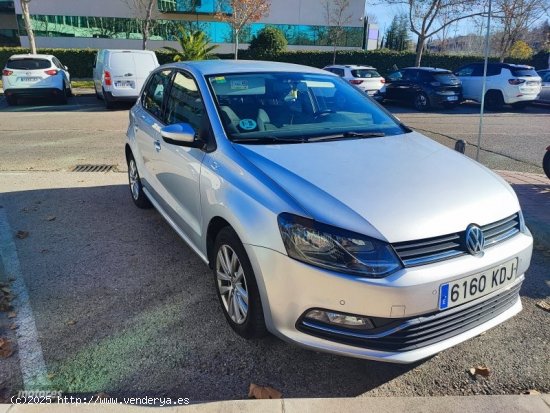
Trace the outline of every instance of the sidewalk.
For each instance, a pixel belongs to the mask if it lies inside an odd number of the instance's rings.
[[[533,234],[536,243],[542,247],[550,249],[550,180],[544,175],[530,173],[507,171],[495,171],[511,184],[518,196],[527,225]]]
[[[312,413],[316,412],[337,413],[365,413],[369,412],[382,413],[437,413],[441,412],[450,413],[480,412],[487,413],[550,413],[550,395],[511,395],[509,396],[464,396],[442,397],[374,397],[352,398],[314,399],[250,400],[239,400],[207,403],[187,406],[162,408],[162,413],[245,413],[250,412],[273,413]],[[158,411],[158,407],[153,408],[122,405],[54,405],[0,405],[0,413],[39,413],[71,413],[76,412],[151,413]]]

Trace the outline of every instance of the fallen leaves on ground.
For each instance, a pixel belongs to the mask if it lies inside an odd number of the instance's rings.
[[[19,230],[18,232],[17,230],[16,237],[19,239],[24,239],[28,237],[30,232],[26,231]]]
[[[525,391],[521,393],[524,395],[540,395],[540,392],[536,390],[532,389],[528,390]]]
[[[490,369],[488,367],[484,366],[476,366],[478,367],[471,368],[469,371],[470,375],[475,378],[478,375],[485,377],[488,377],[491,373]]]
[[[73,326],[74,325],[78,323],[76,322],[78,321],[74,320],[70,319],[72,320],[68,320],[66,324],[69,326]]]
[[[11,323],[13,324],[10,324],[9,329],[11,330],[15,330],[17,329],[17,325],[15,323]]]
[[[550,311],[550,303],[548,301],[544,300],[537,302],[536,306],[546,311]]]
[[[7,317],[11,319],[16,317],[17,315],[17,313],[13,311],[12,311],[8,313]]]
[[[11,341],[5,338],[0,338],[0,358],[6,358],[10,357],[13,353],[14,352],[12,346]]]
[[[46,219],[48,221],[54,221],[56,220],[56,216],[50,215],[51,216],[47,216]]]
[[[279,391],[270,387],[265,387],[261,386],[251,383],[250,385],[248,397],[256,399],[278,399],[282,398],[282,393]]]

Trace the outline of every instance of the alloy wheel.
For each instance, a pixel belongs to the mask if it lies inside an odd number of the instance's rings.
[[[128,173],[129,175],[129,181],[130,187],[134,200],[138,200],[140,193],[139,180],[139,176],[135,162],[132,158],[129,163]]]
[[[223,244],[219,249],[216,259],[216,276],[218,288],[225,310],[233,322],[237,324],[243,324],[246,320],[248,313],[248,291],[243,267],[235,251],[228,245]]]

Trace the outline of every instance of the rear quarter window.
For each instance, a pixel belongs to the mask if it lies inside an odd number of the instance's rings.
[[[27,59],[18,59],[8,60],[7,65],[6,63],[6,68],[10,69],[21,70],[32,70],[47,69],[51,67],[52,63],[46,59],[42,59],[31,58]]]
[[[510,68],[510,69],[512,76],[519,77],[538,77],[537,73],[534,69],[530,68]]]

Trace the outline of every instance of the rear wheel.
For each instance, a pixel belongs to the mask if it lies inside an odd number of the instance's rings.
[[[68,93],[66,88],[64,84],[62,91],[61,89],[60,94],[58,97],[58,103],[62,105],[68,104],[67,103],[67,93]]]
[[[102,91],[104,104],[106,109],[108,110],[112,110],[114,107],[114,102],[110,100],[109,99],[104,89]]]
[[[547,151],[543,159],[543,168],[545,173],[550,180],[550,151]]]
[[[485,98],[485,109],[493,111],[497,111],[502,109],[504,102],[503,96],[501,92],[496,90],[491,90],[486,93]]]
[[[152,205],[143,190],[143,185],[142,185],[136,162],[132,155],[129,155],[128,162],[128,170],[129,186],[134,204],[141,209],[148,209],[152,207]]]
[[[213,255],[214,259],[213,271],[219,300],[226,319],[234,331],[241,336],[248,339],[264,337],[267,333],[260,296],[254,273],[247,254],[241,241],[233,229],[225,226],[219,233],[215,242]]]
[[[6,100],[8,105],[11,106],[16,106],[18,102],[17,101],[17,97],[12,95],[13,96],[6,96]]]
[[[425,111],[429,109],[430,108],[430,104],[428,96],[425,93],[421,92],[415,95],[413,102],[413,104],[416,110],[421,111]]]
[[[69,82],[69,88],[67,90],[67,95],[68,97],[72,97],[74,96],[72,88],[72,86]]]

